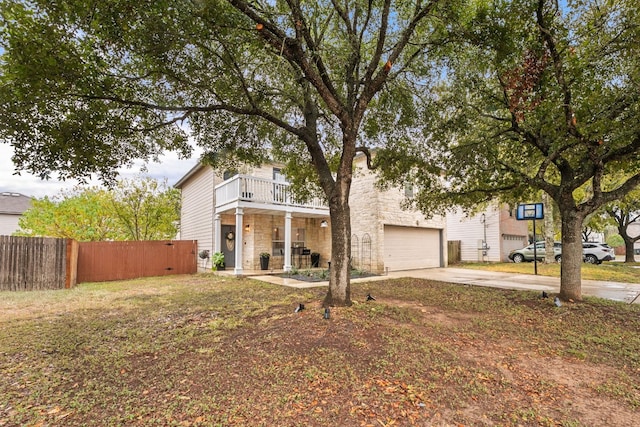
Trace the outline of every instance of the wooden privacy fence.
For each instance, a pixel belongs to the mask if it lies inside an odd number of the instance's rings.
[[[70,239],[40,238],[5,236],[0,236],[0,290],[11,290],[15,291],[71,288],[76,285],[76,264],[78,249],[78,243]]]
[[[5,290],[17,291],[70,288],[81,282],[111,281],[142,277],[178,274],[192,274],[197,272],[197,240],[161,241],[77,242],[71,239],[0,236],[0,291]]]
[[[178,240],[176,241],[125,241],[103,242],[83,242],[79,243],[78,260],[78,283],[119,280],[142,277],[181,274],[192,274],[197,272],[197,240]]]
[[[459,263],[461,260],[461,240],[455,240],[453,241],[448,241],[448,263],[450,264]]]

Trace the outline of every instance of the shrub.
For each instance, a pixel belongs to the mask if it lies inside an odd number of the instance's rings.
[[[223,269],[225,265],[224,262],[224,254],[221,252],[214,252],[212,256],[212,268],[214,271],[219,269]]]

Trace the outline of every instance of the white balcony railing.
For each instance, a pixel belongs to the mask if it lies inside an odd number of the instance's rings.
[[[237,201],[241,201],[254,202],[263,204],[280,205],[310,208],[327,208],[325,201],[320,198],[315,198],[304,203],[296,201],[290,192],[288,183],[242,175],[237,175],[220,184],[215,187],[216,201],[216,206],[220,206]]]

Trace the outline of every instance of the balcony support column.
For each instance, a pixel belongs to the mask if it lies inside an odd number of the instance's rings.
[[[284,236],[285,240],[284,245],[284,263],[283,268],[285,272],[290,272],[292,267],[291,258],[291,249],[292,239],[291,237],[292,233],[291,229],[292,215],[292,211],[287,211],[285,214],[285,223]]]
[[[216,252],[221,252],[222,237],[221,234],[221,218],[220,214],[215,214],[214,217],[214,227],[213,242],[214,240],[213,247],[213,251]]]
[[[237,276],[241,276],[243,272],[243,252],[244,242],[242,230],[243,228],[243,208],[236,208],[235,215],[235,261],[234,274]]]

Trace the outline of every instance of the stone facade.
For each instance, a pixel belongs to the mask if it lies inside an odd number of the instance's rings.
[[[352,253],[354,257],[354,266],[376,272],[385,272],[385,226],[402,226],[417,230],[424,229],[440,230],[440,242],[430,241],[424,244],[439,246],[438,250],[444,255],[440,264],[446,265],[446,244],[445,221],[440,216],[428,219],[418,211],[403,209],[402,204],[405,200],[405,190],[380,191],[375,184],[375,175],[366,169],[365,157],[357,156],[355,164],[356,168],[350,196],[352,235]],[[182,190],[182,235],[199,241],[199,251],[205,249],[213,251],[215,240],[222,238],[215,235],[215,187],[223,182],[223,174],[213,172],[209,166],[198,165],[175,184]],[[283,230],[285,226],[285,212],[270,211],[268,206],[259,209],[243,208],[241,238],[236,237],[236,243],[242,243],[242,270],[256,270],[260,268],[260,252],[271,252],[270,269],[281,269],[284,265],[284,259],[277,246],[282,241],[275,239],[275,230]],[[325,217],[317,214],[312,215],[293,209],[291,223],[292,235],[292,246],[296,245],[296,233],[304,233],[304,240],[300,236],[299,244],[320,255],[320,267],[326,267],[331,255],[331,227],[327,209]],[[268,164],[258,168],[244,168],[239,172],[244,175],[270,180],[274,179],[274,168],[279,169],[278,164]],[[221,226],[236,226],[236,213],[228,210],[219,214]],[[298,268],[298,259],[294,254],[292,261],[294,267]],[[327,228],[320,225],[324,218],[329,222]]]
[[[357,155],[355,163],[355,171],[350,196],[352,236],[352,247],[356,236],[358,240],[358,245],[362,243],[364,236],[369,235],[371,239],[372,263],[371,269],[375,272],[385,272],[385,225],[409,227],[420,229],[435,229],[442,230],[443,236],[443,242],[425,242],[425,244],[439,244],[443,253],[443,266],[446,265],[446,239],[445,222],[443,217],[437,216],[427,219],[424,214],[414,209],[406,209],[402,207],[410,193],[409,189],[397,189],[381,190],[376,187],[376,175],[366,167],[366,157]],[[361,248],[359,252],[361,256],[363,252]]]

